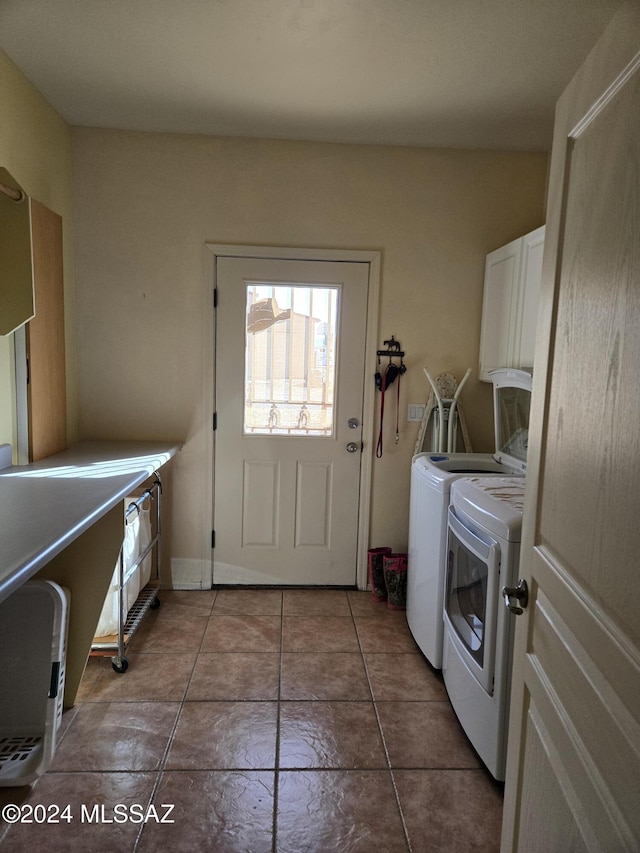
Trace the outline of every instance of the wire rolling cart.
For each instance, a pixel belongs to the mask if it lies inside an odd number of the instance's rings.
[[[145,616],[150,609],[157,609],[160,605],[158,594],[160,583],[161,501],[162,485],[159,474],[156,470],[153,483],[138,496],[129,501],[125,511],[125,521],[134,512],[140,513],[146,500],[155,504],[154,522],[150,540],[128,569],[130,574],[139,569],[151,553],[153,566],[149,580],[139,592],[135,601],[128,610],[124,607],[125,595],[125,555],[124,542],[120,549],[116,570],[118,577],[116,594],[117,606],[117,631],[111,634],[94,638],[91,648],[91,656],[111,656],[112,666],[115,672],[122,674],[127,671],[129,664],[126,654],[127,648]]]

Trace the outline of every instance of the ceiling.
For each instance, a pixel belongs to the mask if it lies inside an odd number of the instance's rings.
[[[550,147],[555,101],[623,0],[179,0],[0,0],[0,47],[70,125],[181,133],[421,146],[545,150]]]

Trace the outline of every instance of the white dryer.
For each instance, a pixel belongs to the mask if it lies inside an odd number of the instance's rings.
[[[451,485],[458,479],[471,476],[524,476],[526,469],[527,440],[532,377],[528,372],[512,369],[491,371],[494,393],[494,416],[495,450],[494,454],[464,453],[419,453],[412,459],[407,586],[407,620],[414,639],[431,665],[439,670],[442,666],[443,614],[447,521]]]
[[[505,768],[515,617],[503,600],[502,587],[517,587],[525,484],[523,477],[509,478],[461,478],[452,485],[448,522],[447,565],[444,616],[443,679],[453,708],[463,728],[480,757],[495,778],[503,781]]]

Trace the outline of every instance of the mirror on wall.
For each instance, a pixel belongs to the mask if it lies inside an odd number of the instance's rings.
[[[22,188],[7,170],[0,167],[0,335],[10,334],[34,316],[34,290],[31,233],[30,200]]]

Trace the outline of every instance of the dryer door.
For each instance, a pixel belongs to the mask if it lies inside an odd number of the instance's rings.
[[[448,547],[447,580],[445,600],[445,620],[454,641],[469,670],[488,694],[493,695],[497,619],[498,615],[500,554],[500,544],[489,536],[472,531],[450,506],[448,517]]]

